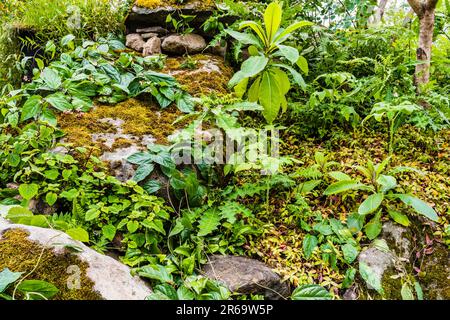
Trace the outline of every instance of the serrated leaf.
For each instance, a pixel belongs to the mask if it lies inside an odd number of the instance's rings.
[[[351,263],[357,258],[359,252],[357,247],[354,245],[350,243],[346,243],[346,244],[342,246],[342,249],[345,261],[350,264]]]
[[[312,235],[309,234],[305,236],[303,240],[303,251],[306,259],[309,259],[311,256],[315,248],[317,247],[318,243],[318,238],[313,235]]]
[[[211,233],[217,229],[220,223],[221,217],[217,211],[215,210],[209,210],[204,213],[200,219],[198,227],[199,227],[199,231],[197,235],[200,236],[205,236]]]
[[[29,200],[36,196],[39,188],[37,184],[31,183],[33,184],[21,184],[19,187],[19,193],[25,200]]]

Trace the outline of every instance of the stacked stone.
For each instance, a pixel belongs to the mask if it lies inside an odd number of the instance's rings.
[[[201,52],[205,49],[207,45],[205,40],[202,36],[193,33],[185,34],[170,33],[167,29],[159,26],[152,26],[154,27],[140,28],[136,29],[135,33],[128,34],[126,37],[126,46],[141,53],[145,56],[160,54],[162,53],[172,55],[176,55],[193,54]]]

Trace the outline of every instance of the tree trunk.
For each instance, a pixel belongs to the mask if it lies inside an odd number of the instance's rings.
[[[419,64],[416,67],[414,80],[418,90],[420,93],[420,87],[428,83],[430,79],[430,71],[432,47],[434,28],[436,7],[438,0],[427,0],[423,1],[417,0],[407,0],[411,7],[418,16],[420,25],[419,38],[419,44],[416,53]]]
[[[419,43],[417,51],[417,60],[421,63],[416,66],[415,79],[416,85],[420,86],[429,82],[430,78],[430,70],[432,47],[434,27],[435,17],[435,8],[425,11],[423,15],[420,19],[420,24]]]
[[[378,4],[378,8],[376,14],[376,23],[381,22],[383,18],[385,11],[388,0],[380,0]]]

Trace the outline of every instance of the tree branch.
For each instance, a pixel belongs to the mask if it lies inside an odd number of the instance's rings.
[[[427,9],[435,9],[439,0],[427,0]]]
[[[419,17],[423,15],[423,9],[422,4],[420,0],[407,0],[409,4],[414,11]],[[430,1],[436,1],[434,0],[427,0]]]

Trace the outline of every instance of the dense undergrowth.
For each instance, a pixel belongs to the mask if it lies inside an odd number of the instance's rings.
[[[166,75],[175,69],[195,69],[200,60],[211,59],[208,55],[178,58],[143,57],[123,46],[123,21],[131,2],[61,1],[42,6],[50,1],[18,0],[0,4],[1,29],[0,34],[0,204],[14,206],[6,216],[13,222],[58,229],[102,252],[114,253],[137,274],[151,282],[154,292],[148,299],[261,299],[261,296],[243,296],[229,292],[222,284],[203,277],[200,270],[212,254],[247,255],[264,261],[295,289],[290,299],[339,299],[360,277],[383,297],[383,288],[356,259],[362,249],[377,243],[383,223],[390,220],[405,227],[417,226],[437,242],[450,246],[449,196],[450,146],[450,75],[448,27],[448,4],[439,6],[430,82],[418,94],[414,79],[417,18],[406,24],[398,23],[406,14],[403,9],[393,10],[385,22],[370,25],[366,7],[356,0],[348,6],[360,14],[352,18],[348,10],[318,1],[316,6],[286,0],[283,11],[278,3],[225,1],[202,27],[216,36],[211,40],[230,39],[227,61],[237,70],[233,77],[230,66],[219,70],[222,77]],[[279,129],[280,157],[265,155],[248,164],[235,153],[228,164],[213,164],[208,129],[230,134],[235,139],[252,129]],[[104,118],[123,118],[125,133],[140,137],[151,134],[157,140],[126,159],[136,168],[133,179],[124,182],[112,176],[108,164],[99,158],[103,152],[130,146],[134,141],[123,139],[108,149],[92,140],[92,134],[118,131],[99,121]],[[419,262],[402,274],[402,298],[421,298],[422,267]],[[66,24],[68,7],[78,6],[82,25],[72,29]],[[181,166],[172,155],[180,150],[203,161]],[[26,267],[0,264],[13,270],[10,285],[17,281]],[[239,15],[240,20],[226,28],[219,18],[227,14]],[[20,48],[33,48],[34,57],[21,57]],[[321,17],[332,11],[335,17],[323,27]],[[262,147],[256,143],[244,146],[244,153]],[[137,1],[138,5],[153,7],[158,1]],[[32,31],[32,38],[17,37],[23,30]],[[12,298],[6,287],[0,289],[0,297]],[[181,143],[199,136],[203,137],[187,147]],[[38,272],[39,280],[56,281]],[[38,298],[24,291],[21,298]],[[228,88],[223,83],[231,77]]]

